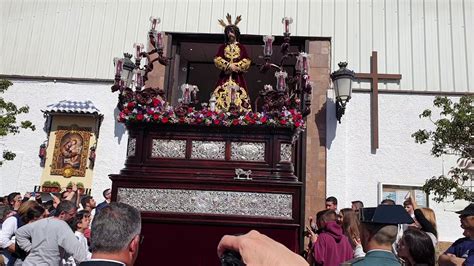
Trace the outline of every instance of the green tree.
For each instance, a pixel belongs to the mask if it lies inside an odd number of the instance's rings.
[[[440,118],[437,120],[433,120],[431,110],[427,109],[422,112],[419,117],[429,119],[435,126],[434,130],[421,129],[412,134],[416,143],[423,144],[427,142],[432,142],[431,154],[436,157],[444,155],[453,155],[459,158],[458,162],[463,162],[464,165],[459,164],[451,169],[446,175],[435,176],[427,180],[422,189],[428,193],[433,193],[435,201],[440,202],[450,197],[454,200],[463,199],[471,202],[474,201],[474,194],[471,187],[474,176],[472,170],[464,166],[472,163],[474,150],[474,140],[473,133],[474,127],[473,106],[474,96],[470,95],[465,95],[460,98],[459,102],[453,102],[446,97],[436,97],[433,103],[436,108],[440,110]]]
[[[18,134],[21,128],[35,130],[35,126],[28,120],[17,122],[17,115],[30,112],[28,106],[17,107],[14,103],[6,101],[3,97],[0,97],[0,137],[6,136],[10,134]],[[0,79],[0,94],[3,94],[12,84],[9,80]],[[14,160],[16,154],[10,151],[5,150],[2,155],[3,159],[0,162],[0,166],[3,164],[3,160]]]

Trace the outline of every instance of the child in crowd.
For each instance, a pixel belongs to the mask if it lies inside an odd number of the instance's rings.
[[[80,210],[82,211],[77,212],[76,216],[73,219],[70,225],[80,243],[85,247],[88,252],[88,259],[92,258],[91,257],[91,253],[89,251],[89,247],[87,239],[84,235],[84,232],[89,228],[90,224],[91,217],[90,216],[90,212],[85,210]],[[76,265],[76,264],[73,257],[69,255],[65,257],[68,259],[63,259],[63,265]]]

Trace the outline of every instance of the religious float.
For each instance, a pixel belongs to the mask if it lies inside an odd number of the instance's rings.
[[[303,186],[299,174],[305,169],[302,163],[303,145],[299,136],[305,127],[305,116],[310,113],[311,85],[308,72],[309,65],[308,54],[301,51],[291,51],[289,27],[292,18],[284,18],[285,33],[280,42],[281,60],[277,65],[271,62],[274,36],[263,36],[264,48],[262,59],[251,67],[258,67],[262,75],[275,75],[277,86],[263,85],[259,93],[259,97],[252,102],[248,95],[244,74],[251,65],[251,59],[247,56],[244,45],[239,42],[240,34],[237,24],[240,20],[240,15],[233,23],[229,15],[226,22],[219,20],[225,31],[225,43],[220,47],[214,60],[215,66],[221,71],[208,103],[201,103],[198,99],[199,87],[189,84],[180,84],[181,96],[177,104],[172,105],[163,89],[147,85],[150,80],[150,74],[158,68],[166,66],[173,58],[163,52],[165,33],[156,30],[159,19],[151,17],[151,28],[148,34],[149,48],[145,52],[143,44],[135,44],[134,55],[125,53],[123,58],[115,58],[116,77],[111,91],[118,92],[118,121],[125,124],[129,136],[126,162],[119,174],[111,174],[113,194],[113,200],[130,204],[142,212],[142,233],[145,237],[140,250],[137,265],[221,265],[215,251],[221,237],[226,234],[242,234],[255,229],[270,236],[296,252],[300,252],[304,220],[302,212],[303,196]],[[284,70],[283,65],[288,58],[292,58],[296,63],[291,74]]]

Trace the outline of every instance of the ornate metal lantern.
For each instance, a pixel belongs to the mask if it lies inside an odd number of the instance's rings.
[[[345,111],[345,107],[347,103],[351,99],[352,87],[352,83],[355,79],[355,73],[351,70],[347,69],[347,62],[341,62],[337,65],[341,68],[331,74],[331,78],[333,82],[336,96],[336,115],[337,119],[340,123]]]

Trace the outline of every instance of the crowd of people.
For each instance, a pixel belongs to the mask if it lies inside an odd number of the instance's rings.
[[[384,200],[378,207],[368,208],[360,201],[353,201],[351,208],[338,209],[338,203],[336,197],[328,197],[326,201],[326,209],[318,212],[315,218],[310,217],[305,234],[308,239],[308,246],[303,256],[292,252],[283,245],[254,230],[239,236],[225,235],[217,245],[218,256],[224,261],[228,251],[236,251],[244,265],[384,265],[474,265],[474,202],[458,212],[465,235],[438,256],[436,255],[437,239],[436,215],[430,208],[418,208],[415,202],[408,198],[401,207],[391,200]],[[1,252],[0,265],[133,265],[138,255],[139,246],[142,241],[140,212],[135,208],[123,203],[110,202],[111,197],[110,188],[102,192],[105,200],[97,206],[95,201],[90,195],[78,195],[77,187],[73,186],[49,202],[42,202],[41,198],[28,194],[23,197],[18,193],[12,193],[5,197],[4,207],[0,235],[0,244]]]
[[[440,251],[440,255],[436,254],[438,238],[435,212],[429,208],[418,208],[415,201],[410,197],[402,205],[396,205],[394,201],[389,199],[383,200],[378,207],[364,208],[362,201],[353,201],[351,208],[337,210],[337,199],[329,196],[326,200],[326,209],[316,213],[316,222],[310,217],[306,232],[309,243],[303,257],[293,253],[281,244],[256,231],[252,231],[247,234],[238,236],[225,235],[218,245],[218,256],[225,256],[227,250],[239,251],[243,262],[248,265],[366,265],[442,265],[474,265],[474,203],[469,204],[466,208],[458,212],[464,237],[457,240],[445,251]]]
[[[103,191],[104,201],[96,206],[96,201],[90,195],[82,195],[74,183],[63,192],[58,195],[50,194],[51,200],[43,201],[40,193],[26,193],[23,198],[17,191],[2,198],[0,222],[0,265],[74,265],[91,258],[89,243],[91,243],[91,221],[105,208],[109,205],[111,197],[111,190],[107,189]]]

